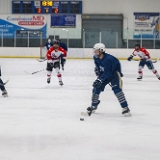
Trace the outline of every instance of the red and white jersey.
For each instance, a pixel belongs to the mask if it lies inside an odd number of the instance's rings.
[[[150,57],[149,53],[146,49],[142,47],[142,48],[139,49],[139,51],[134,50],[132,54],[132,56],[138,56],[142,59],[150,59]]]
[[[54,47],[51,47],[48,51],[46,55],[48,62],[56,61],[60,61],[59,60],[62,55],[63,58],[63,55],[66,55],[66,52],[63,48],[59,47],[56,51]]]

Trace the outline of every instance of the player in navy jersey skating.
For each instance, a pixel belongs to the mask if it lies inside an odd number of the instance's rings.
[[[123,75],[121,71],[121,66],[119,60],[113,56],[107,53],[105,53],[105,45],[102,43],[98,43],[93,46],[94,53],[94,57],[93,57],[95,65],[95,71],[97,78],[93,83],[92,98],[91,106],[87,108],[87,111],[89,115],[96,110],[100,102],[99,97],[100,93],[104,91],[106,85],[109,84],[111,87],[120,104],[122,108],[122,113],[125,117],[127,116],[131,116],[130,110],[129,110],[127,101],[126,100],[124,94],[122,90],[122,80],[121,78]]]

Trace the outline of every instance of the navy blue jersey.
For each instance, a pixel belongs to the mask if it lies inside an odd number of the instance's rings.
[[[60,42],[60,48],[61,46],[64,50],[68,51],[68,49],[66,45],[66,44]]]
[[[53,43],[52,42],[50,43],[47,42],[45,45],[47,49],[48,51],[52,45],[53,47]]]
[[[109,54],[105,53],[104,52],[104,57],[102,59],[96,58],[94,55],[94,60],[96,67],[103,73],[97,78],[103,81],[108,80],[110,79],[113,74],[117,71],[121,74],[122,74],[121,71],[121,66],[119,60],[115,57]]]

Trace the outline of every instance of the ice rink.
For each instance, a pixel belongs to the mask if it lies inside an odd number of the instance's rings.
[[[160,160],[160,82],[146,66],[144,69],[144,77],[142,81],[136,81],[138,75],[137,71],[138,67],[138,61],[121,61],[123,74],[123,90],[133,117],[123,117],[121,114],[121,108],[109,85],[106,88],[101,94],[100,98],[101,102],[96,113],[89,117],[85,117],[84,121],[80,121],[81,116],[80,112],[84,111],[90,106],[91,102],[92,83],[96,78],[94,72],[94,65],[92,60],[68,60],[65,66],[65,70],[61,72],[63,77],[64,87],[59,86],[57,76],[53,71],[50,85],[46,83],[46,70],[33,75],[28,74],[23,71],[32,72],[46,68],[46,62],[39,62],[35,59],[9,59],[1,58],[0,63],[2,70],[2,77],[3,81],[9,80],[6,86],[9,96],[7,99],[0,95],[0,160],[152,160]],[[154,66],[160,74],[160,60]]]

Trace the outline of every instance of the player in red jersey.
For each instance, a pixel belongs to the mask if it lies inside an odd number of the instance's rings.
[[[53,68],[54,68],[57,74],[57,76],[59,80],[59,83],[62,87],[63,83],[62,80],[62,76],[60,72],[60,64],[61,62],[62,70],[64,70],[64,55],[66,55],[66,51],[62,48],[58,46],[60,45],[58,41],[54,41],[53,46],[54,47],[51,47],[48,51],[46,55],[47,59],[47,69],[46,67],[47,73],[47,83],[50,83],[51,78],[51,74],[53,70]]]
[[[143,74],[142,70],[146,64],[148,68],[148,69],[152,71],[160,81],[160,77],[157,71],[154,67],[152,62],[150,58],[151,58],[149,54],[149,52],[144,48],[139,46],[141,45],[137,44],[135,46],[134,52],[133,50],[132,56],[131,54],[128,58],[128,61],[131,61],[134,56],[139,56],[140,58],[139,67],[138,71],[139,77],[136,79],[141,80],[143,78]]]

